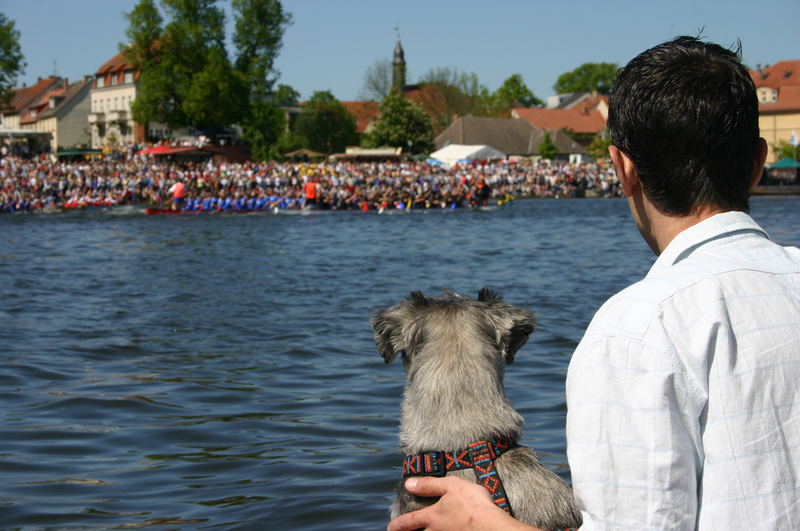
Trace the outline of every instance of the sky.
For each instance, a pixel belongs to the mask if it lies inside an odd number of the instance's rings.
[[[729,47],[741,39],[743,60],[750,68],[789,59],[800,59],[800,0],[765,0],[741,2],[730,0],[543,1],[535,0],[283,0],[284,9],[292,14],[293,21],[284,34],[283,48],[276,62],[280,83],[290,85],[306,100],[317,90],[330,90],[339,101],[357,100],[363,90],[365,71],[378,60],[391,59],[398,33],[405,51],[408,83],[414,83],[431,69],[444,67],[474,74],[492,92],[513,74],[518,73],[537,97],[545,99],[554,93],[552,87],[559,75],[588,62],[609,62],[623,65],[642,50],[679,35],[701,35],[706,39]],[[119,44],[125,42],[126,17],[139,0],[0,0],[0,12],[15,22],[27,65],[16,85],[33,84],[38,78],[56,74],[74,81],[92,73],[119,51]],[[231,33],[230,0],[220,0],[228,15]]]

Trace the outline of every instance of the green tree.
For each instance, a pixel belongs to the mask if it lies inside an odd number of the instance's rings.
[[[125,14],[128,21],[128,28],[125,33],[129,41],[129,45],[120,45],[121,50],[135,68],[142,70],[149,70],[158,61],[158,44],[163,31],[163,19],[153,0],[141,0],[130,13]]]
[[[290,86],[285,84],[279,84],[274,93],[274,102],[280,106],[290,107],[299,105],[300,93]]]
[[[298,117],[296,125],[296,132],[306,140],[306,147],[316,151],[327,153],[342,152],[347,145],[355,145],[358,140],[355,117],[328,91],[316,91],[305,105],[305,111]]]
[[[545,132],[544,136],[538,148],[540,156],[544,159],[551,160],[556,156],[558,152],[557,148],[550,137],[550,133]]]
[[[274,149],[279,142],[281,137],[286,131],[286,124],[284,112],[271,101],[264,100],[250,101],[247,119],[243,121],[242,126],[244,135],[251,144],[251,155],[254,160],[262,161],[274,158],[279,154],[280,148]]]
[[[277,77],[274,67],[274,63],[282,47],[283,34],[292,21],[291,15],[283,10],[282,4],[277,0],[233,0],[232,5],[234,11],[235,27],[233,42],[237,51],[235,63],[236,69],[246,74],[252,93],[263,97],[271,91]]]
[[[23,73],[26,65],[19,44],[19,40],[20,36],[19,31],[15,29],[15,22],[7,18],[4,14],[0,13],[0,109],[5,108],[11,100],[12,96],[11,90],[16,85],[17,76]]]
[[[786,140],[780,140],[777,144],[773,145],[773,149],[777,160],[784,158],[792,158],[796,160],[800,160],[800,144],[794,146]]]
[[[508,110],[513,107],[529,107],[537,105],[542,105],[544,102],[535,96],[532,91],[528,88],[520,74],[514,74],[507,78],[504,82],[492,95],[498,107]]]
[[[246,92],[240,90],[240,80],[231,75],[232,69],[225,50],[225,16],[215,0],[161,0],[169,21],[162,32],[160,15],[152,0],[141,0],[128,16],[129,23],[128,36],[135,42],[130,56],[141,68],[139,92],[133,106],[134,117],[138,122],[161,121],[173,128],[195,125],[200,126],[225,126],[235,121],[236,115],[227,116],[228,111],[242,109]],[[224,98],[226,103],[224,107],[219,107]]]
[[[611,144],[610,135],[596,135],[587,148],[587,152],[591,155],[597,158],[605,158],[609,157],[608,148]]]
[[[422,107],[408,100],[404,96],[393,90],[388,94],[379,107],[379,117],[372,130],[365,136],[365,145],[369,147],[389,146],[400,147],[413,153],[429,152],[433,148],[434,134],[433,123]]]
[[[616,63],[586,63],[570,71],[560,75],[553,87],[554,91],[559,94],[579,92],[589,92],[596,91],[602,94],[608,94],[614,81],[616,78],[619,67]]]
[[[215,46],[209,50],[206,64],[203,70],[192,76],[193,82],[186,92],[183,103],[183,109],[193,125],[200,128],[229,125],[240,121],[245,115],[246,110],[242,104],[248,99],[245,76],[240,72],[233,69],[223,50]]]
[[[242,75],[246,88],[246,95],[239,103],[244,117],[242,124],[244,136],[251,144],[253,157],[259,161],[275,155],[274,147],[286,128],[284,113],[278,106],[287,104],[296,105],[300,95],[287,85],[280,85],[277,92],[273,93],[273,87],[277,78],[274,63],[280,51],[285,30],[292,21],[291,15],[283,10],[282,4],[277,0],[233,0],[232,5],[234,13],[235,27],[233,40],[236,50],[235,68]]]
[[[132,105],[132,114],[135,121],[144,124],[154,121],[160,121],[166,123],[175,123],[183,120],[178,106],[174,104],[174,96],[170,73],[168,65],[161,65],[159,60],[162,54],[161,43],[163,32],[163,19],[154,0],[141,0],[131,12],[125,15],[128,21],[128,28],[125,32],[130,44],[119,46],[134,68],[140,70],[139,87],[137,96]]]

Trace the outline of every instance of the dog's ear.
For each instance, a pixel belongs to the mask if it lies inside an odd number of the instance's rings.
[[[409,300],[403,301],[389,309],[376,311],[371,320],[371,325],[375,334],[375,340],[378,351],[388,366],[398,354],[408,349],[413,335],[413,310],[419,306],[430,304],[420,291],[413,291]]]
[[[483,287],[478,294],[478,301],[483,302],[493,302],[502,299],[495,291],[488,287]]]
[[[502,336],[501,340],[504,346],[506,363],[511,364],[514,360],[515,354],[527,341],[534,330],[536,325],[536,317],[534,313],[528,310],[523,309],[510,306],[509,310],[511,325]]]
[[[415,305],[423,306],[427,306],[430,302],[426,299],[421,291],[413,291],[410,298],[411,302]]]
[[[401,333],[402,325],[400,312],[397,311],[397,307],[393,307],[385,310],[380,310],[376,311],[371,319],[370,323],[374,331],[375,342],[379,353],[383,358],[388,366],[402,350],[399,342],[402,336]]]

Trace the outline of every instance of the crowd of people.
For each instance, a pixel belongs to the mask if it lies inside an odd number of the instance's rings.
[[[91,206],[137,205],[192,210],[267,210],[309,207],[337,210],[374,210],[420,208],[455,208],[520,198],[548,198],[619,195],[619,185],[612,168],[595,163],[489,161],[464,164],[451,168],[427,162],[341,162],[329,163],[288,162],[242,163],[178,162],[132,154],[124,158],[86,161],[54,161],[46,157],[28,159],[12,154],[0,159],[0,212],[83,208]],[[175,183],[180,183],[180,197],[175,197]]]

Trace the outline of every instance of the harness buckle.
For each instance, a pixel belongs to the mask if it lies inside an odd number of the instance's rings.
[[[429,451],[411,456],[407,456],[404,461],[403,468],[403,478],[418,476],[445,477],[447,470],[444,451],[437,450],[435,451]]]
[[[445,455],[444,451],[437,450],[425,453],[431,457],[430,461],[431,465],[425,475],[433,477],[444,477],[447,473]]]

